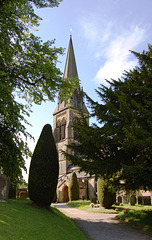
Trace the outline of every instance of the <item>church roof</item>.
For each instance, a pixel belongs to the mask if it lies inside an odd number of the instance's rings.
[[[66,61],[64,73],[64,79],[69,78],[78,78],[78,76],[76,64],[74,52],[72,41],[72,37],[70,34],[70,38],[68,50]]]

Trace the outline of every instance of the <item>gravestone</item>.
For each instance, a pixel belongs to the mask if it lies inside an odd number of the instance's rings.
[[[121,204],[122,202],[122,196],[118,196],[117,200],[118,204]]]
[[[149,196],[144,196],[143,199],[144,205],[151,205],[151,197]]]
[[[0,173],[0,204],[2,202],[7,203],[8,199],[9,187],[9,178],[5,176]]]
[[[142,196],[138,196],[138,204],[142,204],[141,205],[143,204],[143,197]]]
[[[129,202],[129,201],[127,196],[123,196],[123,204],[128,204]]]
[[[130,205],[134,206],[135,205],[137,200],[135,195],[132,195],[130,198]]]

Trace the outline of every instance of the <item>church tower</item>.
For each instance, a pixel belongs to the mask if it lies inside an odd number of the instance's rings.
[[[55,110],[53,114],[53,126],[54,136],[58,152],[59,160],[59,178],[68,174],[71,173],[73,167],[69,161],[64,156],[61,151],[67,151],[67,145],[73,142],[77,142],[77,135],[74,131],[72,127],[73,122],[76,117],[79,117],[79,110],[81,109],[88,118],[89,114],[88,111],[83,100],[83,92],[79,86],[73,93],[71,97],[68,101],[67,103],[59,98],[59,101]],[[70,38],[67,55],[64,73],[64,79],[70,78],[78,78],[78,74],[77,69],[74,52],[72,40],[72,36],[70,36]],[[89,117],[88,120],[89,122]]]

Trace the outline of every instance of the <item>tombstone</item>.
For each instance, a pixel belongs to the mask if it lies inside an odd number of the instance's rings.
[[[129,201],[127,196],[123,196],[123,204],[128,204],[129,202]]]
[[[144,205],[151,205],[151,197],[149,196],[144,196],[143,199]]]
[[[138,196],[138,204],[142,205],[143,203],[143,197],[142,196]]]
[[[118,204],[121,204],[122,202],[122,196],[118,196],[117,200]]]
[[[7,203],[8,199],[9,187],[9,178],[5,176],[0,173],[0,202]]]
[[[130,205],[134,206],[135,205],[137,200],[135,195],[132,195],[130,198]]]

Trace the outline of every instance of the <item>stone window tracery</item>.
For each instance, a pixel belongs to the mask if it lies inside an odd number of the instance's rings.
[[[61,139],[61,123],[59,119],[57,122],[57,131],[58,139],[56,140],[60,141]]]
[[[59,119],[57,122],[58,137],[58,141],[65,139],[65,133],[66,125],[66,121],[64,117],[61,122]]]

